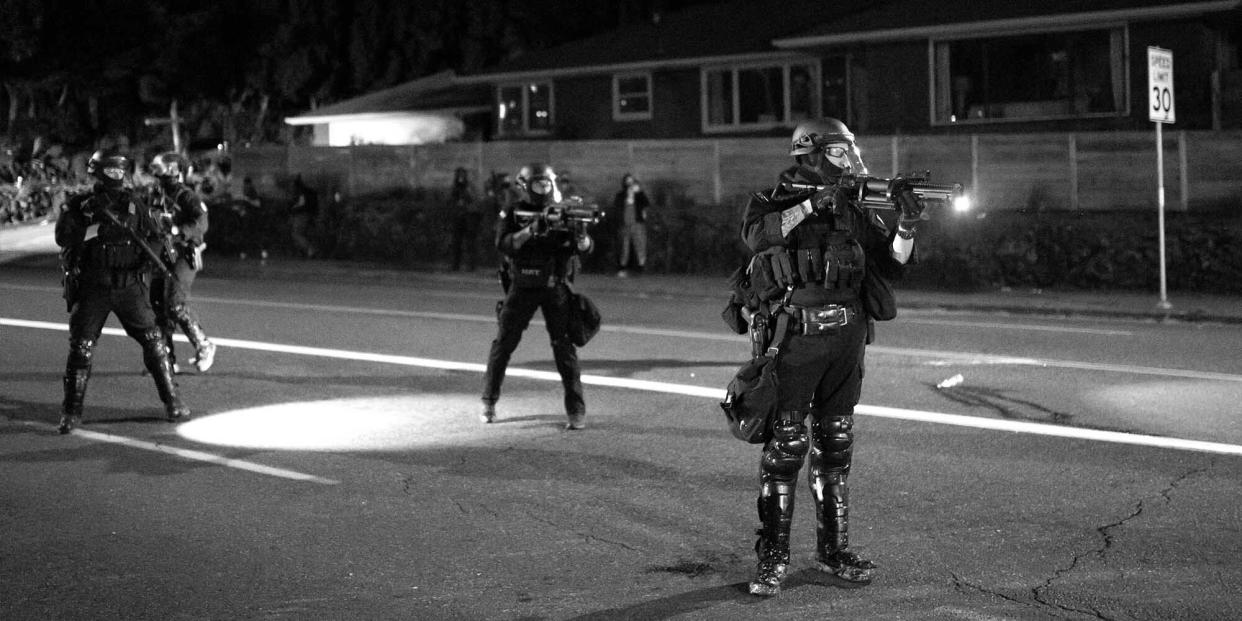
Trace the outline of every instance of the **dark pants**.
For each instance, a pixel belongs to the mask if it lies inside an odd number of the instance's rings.
[[[144,364],[154,379],[160,399],[169,410],[181,407],[166,346],[156,322],[156,316],[150,304],[149,288],[145,281],[146,276],[130,272],[117,274],[101,279],[84,279],[70,312],[70,347],[64,380],[65,396],[63,409],[66,416],[80,417],[92,365],[93,349],[110,313],[115,313],[127,334],[142,345]]]
[[[455,272],[460,269],[464,254],[466,261],[468,271],[474,271],[477,264],[478,246],[478,238],[480,230],[482,217],[482,213],[462,213],[457,216],[453,225],[452,248],[452,268]]]
[[[485,375],[482,399],[487,403],[494,403],[498,400],[506,370],[512,353],[518,345],[536,310],[541,308],[550,339],[555,361],[564,389],[564,403],[566,414],[573,415],[586,413],[576,349],[568,337],[569,289],[564,284],[553,287],[527,288],[511,287],[500,311],[498,335],[492,343]]]
[[[124,274],[117,279],[118,286],[88,281],[82,283],[77,299],[72,308],[69,322],[71,339],[96,341],[100,335],[110,313],[114,313],[129,336],[141,341],[143,335],[158,330],[156,318],[148,297],[149,285],[135,274]]]
[[[817,549],[822,556],[848,547],[848,502],[847,479],[852,461],[853,439],[853,414],[861,393],[867,325],[866,319],[858,319],[833,333],[787,336],[777,362],[777,377],[780,388],[779,415],[773,426],[773,437],[765,444],[760,463],[759,515],[764,524],[763,536],[770,545],[787,553],[789,532],[793,514],[795,484],[804,461],[810,461],[808,481],[814,499],[817,519]],[[809,432],[806,422],[810,418]]]
[[[197,272],[183,256],[177,260],[171,268],[175,278],[170,278],[158,271],[153,275],[150,289],[151,305],[157,317],[157,322],[171,356],[175,362],[173,335],[179,327],[196,350],[201,352],[206,338],[196,315],[190,310],[188,302]]]

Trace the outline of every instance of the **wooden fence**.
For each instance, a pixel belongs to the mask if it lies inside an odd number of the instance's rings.
[[[651,141],[515,141],[412,146],[264,147],[233,152],[235,174],[253,178],[262,193],[288,193],[288,181],[297,173],[323,191],[336,189],[351,197],[425,189],[448,189],[457,166],[468,169],[477,183],[493,172],[512,171],[536,160],[551,163],[579,195],[607,205],[625,173],[632,173],[644,183],[656,204],[668,206],[705,205],[741,207],[749,193],[772,186],[778,172],[791,164],[785,139],[770,137]],[[980,210],[1036,210],[1091,211],[1156,209],[1157,196],[1155,131],[1098,133],[869,136],[860,138],[859,145],[873,175],[890,176],[898,172],[932,171],[932,182],[965,184]],[[1242,184],[1242,132],[1200,131],[1164,132],[1166,205],[1170,211],[1200,211],[1237,206]]]

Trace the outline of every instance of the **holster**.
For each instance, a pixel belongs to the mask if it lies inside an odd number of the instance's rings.
[[[763,356],[768,346],[771,336],[769,328],[769,323],[770,315],[765,312],[755,313],[751,320],[750,327],[750,339],[752,350],[752,357],[758,357]]]
[[[66,312],[71,312],[79,294],[80,284],[78,275],[72,271],[64,271],[62,279],[63,292],[62,294],[66,304]]]
[[[497,269],[497,275],[502,288],[503,293],[507,294],[512,284],[512,277],[510,273],[508,264],[505,264]]]

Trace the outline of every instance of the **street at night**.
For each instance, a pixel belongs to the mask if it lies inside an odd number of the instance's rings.
[[[308,263],[262,268],[226,261],[205,272],[198,289],[201,319],[221,348],[211,372],[178,376],[192,421],[166,424],[136,345],[112,325],[100,343],[83,426],[67,437],[56,434],[66,333],[54,262],[34,260],[4,267],[0,279],[3,498],[3,617],[8,618],[336,618],[585,619],[854,617],[875,619],[1078,618],[1228,619],[1239,615],[1238,487],[1242,437],[1235,406],[1242,392],[1241,336],[1234,325],[911,309],[884,325],[868,354],[853,481],[855,544],[878,562],[881,574],[866,588],[840,589],[809,568],[814,519],[808,495],[794,519],[792,575],[781,598],[757,600],[744,591],[753,563],[754,498],[758,449],[729,437],[716,402],[748,346],[714,318],[721,301],[713,279],[625,281],[587,276],[580,283],[607,315],[604,330],[581,354],[588,407],[587,429],[566,433],[545,332],[533,326],[516,353],[494,425],[477,421],[482,364],[495,329],[496,284],[488,277],[323,268]]]

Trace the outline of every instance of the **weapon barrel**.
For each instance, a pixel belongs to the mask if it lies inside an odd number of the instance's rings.
[[[176,280],[176,276],[168,267],[164,262],[163,259],[131,229],[125,226],[120,221],[115,215],[105,208],[98,211],[97,213],[101,213],[115,225],[123,229],[143,252],[152,260],[157,268],[167,277]]]

